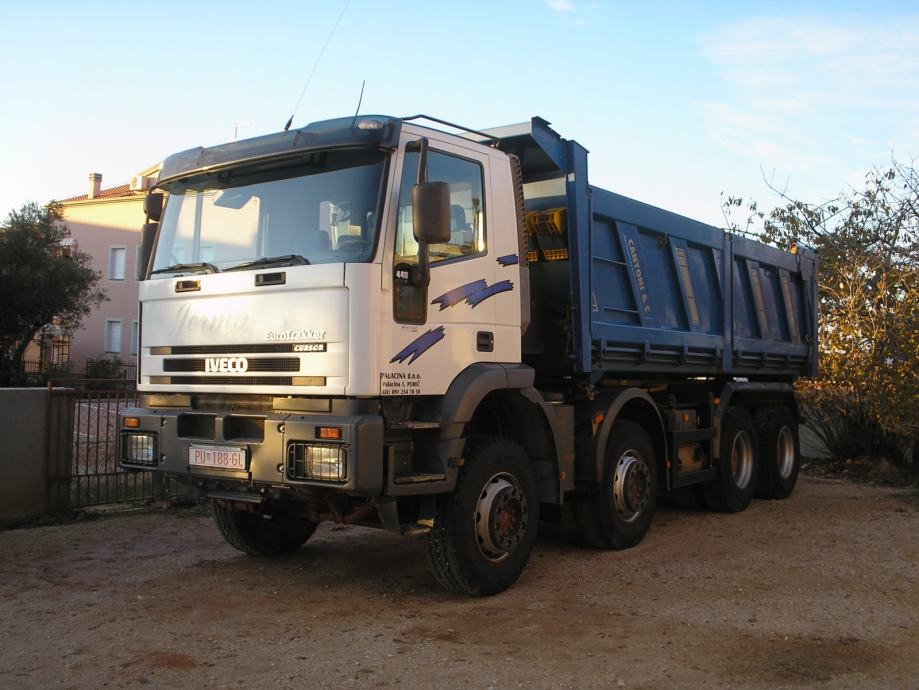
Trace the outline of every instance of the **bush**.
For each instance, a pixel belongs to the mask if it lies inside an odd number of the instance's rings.
[[[805,417],[809,427],[835,458],[863,458],[888,459],[904,469],[919,471],[919,447],[909,436],[898,433],[882,425],[878,417],[857,391],[821,381],[802,381],[796,387]]]
[[[116,357],[110,358],[103,356],[93,359],[86,360],[85,374],[86,378],[93,379],[122,379],[126,377],[127,368],[132,365]]]
[[[824,204],[808,204],[780,192],[784,203],[767,214],[758,210],[755,203],[747,205],[746,229],[731,221],[731,214],[745,207],[741,198],[729,197],[725,205],[730,229],[744,231],[759,227],[760,239],[784,248],[800,244],[813,246],[819,255],[819,333],[820,381],[800,381],[797,387],[812,428],[837,458],[882,457],[904,466],[919,469],[916,460],[919,435],[919,229],[919,173],[914,167],[894,163],[890,169],[870,171],[863,190],[851,190]]]

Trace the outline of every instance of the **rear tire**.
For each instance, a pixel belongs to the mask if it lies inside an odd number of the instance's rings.
[[[717,462],[718,475],[715,480],[702,485],[703,494],[710,509],[722,512],[740,512],[747,508],[753,499],[756,487],[759,462],[758,440],[755,426],[747,411],[742,408],[734,407],[728,409],[721,426],[721,437],[720,456]]]
[[[235,510],[230,506],[216,500],[212,502],[214,519],[225,541],[238,550],[252,556],[273,556],[297,550],[306,543],[316,530],[318,524],[292,512],[280,512],[269,515],[239,510]]]
[[[757,412],[755,419],[761,456],[759,475],[756,491],[757,497],[768,499],[785,499],[792,493],[795,487],[800,467],[800,447],[797,421],[792,413],[786,406],[765,407]]]
[[[612,425],[606,450],[601,483],[594,494],[578,497],[574,504],[575,520],[582,538],[590,545],[604,549],[624,549],[637,545],[649,529],[656,506],[657,482],[657,463],[651,442],[643,428],[633,422],[617,421]]]
[[[486,596],[502,592],[516,581],[525,567],[536,541],[539,521],[539,498],[533,469],[528,457],[519,445],[502,437],[481,435],[467,439],[464,454],[464,463],[453,492],[437,496],[433,529],[428,535],[427,552],[431,572],[443,587],[455,593],[476,596]]]

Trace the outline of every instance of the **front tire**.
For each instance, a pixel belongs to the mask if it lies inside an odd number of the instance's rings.
[[[624,549],[637,545],[649,529],[656,506],[657,482],[657,463],[651,442],[643,428],[632,422],[616,420],[611,429],[605,455],[602,480],[596,492],[576,499],[574,506],[575,520],[582,538],[592,546],[605,549]]]
[[[437,497],[434,525],[428,537],[427,552],[430,568],[437,581],[449,591],[472,596],[486,596],[502,592],[516,581],[525,567],[536,541],[539,518],[539,498],[531,463],[522,448],[517,444],[501,437],[484,435],[468,438],[464,454],[464,464],[454,491]]]
[[[752,501],[756,487],[759,464],[759,453],[756,429],[748,412],[741,407],[733,407],[728,409],[721,426],[720,456],[717,463],[718,475],[715,480],[702,485],[703,494],[710,509],[722,512],[740,512],[747,508]]]
[[[254,556],[273,556],[297,550],[304,545],[316,530],[318,523],[291,512],[278,512],[270,515],[233,509],[233,505],[215,499],[212,503],[214,519],[222,536],[231,546],[244,553]]]

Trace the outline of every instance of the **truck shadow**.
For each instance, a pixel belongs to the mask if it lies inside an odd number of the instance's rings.
[[[423,538],[405,538],[376,529],[351,526],[344,527],[326,523],[322,524],[313,538],[303,549],[275,558],[256,558],[245,556],[226,546],[226,557],[200,560],[190,567],[195,572],[182,575],[184,582],[215,582],[248,597],[254,592],[276,591],[313,601],[317,592],[340,599],[356,596],[382,597],[392,600],[449,600],[464,599],[443,591],[429,573]],[[538,541],[526,572],[531,574],[543,571],[542,560],[555,563],[568,558],[580,561],[586,556],[604,554],[581,541],[570,510],[565,510],[560,523],[541,522]],[[673,521],[685,518],[697,510],[661,505],[656,514],[653,529],[665,528]]]

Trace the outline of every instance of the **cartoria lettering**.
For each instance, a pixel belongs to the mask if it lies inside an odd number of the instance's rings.
[[[644,311],[646,314],[650,314],[651,310],[643,274],[639,258],[637,247],[633,239],[629,238],[627,242],[628,249],[634,272],[637,286],[639,290]]]

